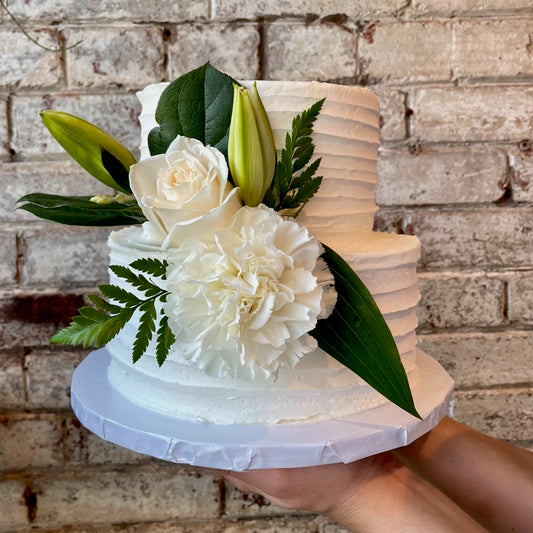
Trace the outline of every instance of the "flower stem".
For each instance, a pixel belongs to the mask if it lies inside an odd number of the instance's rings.
[[[43,50],[56,53],[65,51],[73,48],[79,45],[83,41],[81,40],[76,43],[72,45],[55,48],[51,48],[46,46],[42,44],[37,40],[32,37],[25,29],[19,21],[10,11],[3,0],[0,0],[0,5],[24,35],[32,42],[38,46]]]

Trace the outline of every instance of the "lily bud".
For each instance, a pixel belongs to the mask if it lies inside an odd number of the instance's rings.
[[[254,82],[250,90],[240,86],[234,85],[234,96],[228,143],[228,161],[234,184],[240,188],[242,197],[245,204],[254,207],[261,203],[272,181],[276,162],[276,155],[273,134],[268,118]]]
[[[74,160],[93,176],[106,185],[119,191],[126,193],[131,192],[127,179],[130,166],[135,164],[136,160],[129,150],[110,135],[96,126],[76,116],[60,111],[48,110],[41,112],[41,118],[45,126],[56,140]],[[121,174],[125,174],[125,180],[117,180],[117,176],[112,176],[102,160],[102,154],[103,150],[111,156],[117,166],[122,168]]]

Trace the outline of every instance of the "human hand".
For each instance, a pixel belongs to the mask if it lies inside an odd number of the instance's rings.
[[[246,472],[218,471],[224,478],[241,490],[263,495],[273,503],[284,507],[327,514],[331,519],[358,533],[389,533],[393,531],[409,531],[413,533],[449,533],[456,530],[465,533],[478,533],[484,530],[441,492],[395,460],[391,454],[385,453],[347,464],[341,463],[301,468],[254,470]]]
[[[394,467],[395,464],[391,458],[383,454],[368,458],[348,464],[340,463],[301,468],[271,469],[261,469],[244,472],[220,471],[221,475],[240,490],[247,492],[252,492],[264,496],[273,503],[287,508],[305,510],[324,513],[331,513],[347,504],[348,501],[356,498],[359,491],[373,478]]]

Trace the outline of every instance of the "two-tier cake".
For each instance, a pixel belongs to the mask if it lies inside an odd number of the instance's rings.
[[[322,157],[319,173],[324,177],[321,187],[295,220],[346,260],[369,289],[390,328],[411,384],[416,381],[416,305],[419,298],[416,269],[421,246],[415,237],[371,231],[376,210],[377,161],[380,135],[378,98],[367,89],[314,82],[257,81],[257,87],[274,132],[276,148],[281,148],[294,116],[320,99],[326,98],[312,133],[316,157]],[[282,365],[271,376],[257,371],[247,376],[213,375],[184,357],[179,348],[172,349],[161,367],[157,363],[154,342],[137,362],[132,361],[132,350],[139,319],[134,317],[106,347],[112,358],[107,375],[111,386],[135,404],[183,418],[223,424],[267,424],[337,418],[360,412],[384,404],[387,400],[340,363],[318,348],[302,356],[294,366]],[[139,225],[112,232],[109,239],[111,264],[128,265],[139,257],[165,258],[169,250],[161,250]],[[155,84],[138,93],[143,108],[140,120],[142,128],[141,159],[148,157],[147,134],[156,125],[155,112],[160,95],[167,84]],[[124,281],[111,273],[111,283],[121,285]]]

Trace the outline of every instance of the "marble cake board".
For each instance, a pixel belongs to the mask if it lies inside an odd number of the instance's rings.
[[[101,438],[129,449],[167,461],[220,469],[242,471],[252,469],[301,467],[342,462],[346,463],[408,444],[433,428],[447,413],[453,390],[453,381],[439,363],[422,351],[417,350],[418,377],[412,388],[415,404],[423,419],[419,420],[390,403],[345,418],[306,422],[268,425],[220,425],[182,419],[135,405],[113,389],[106,378],[110,356],[104,347],[90,353],[74,371],[71,388],[71,401],[74,412],[83,425]]]

